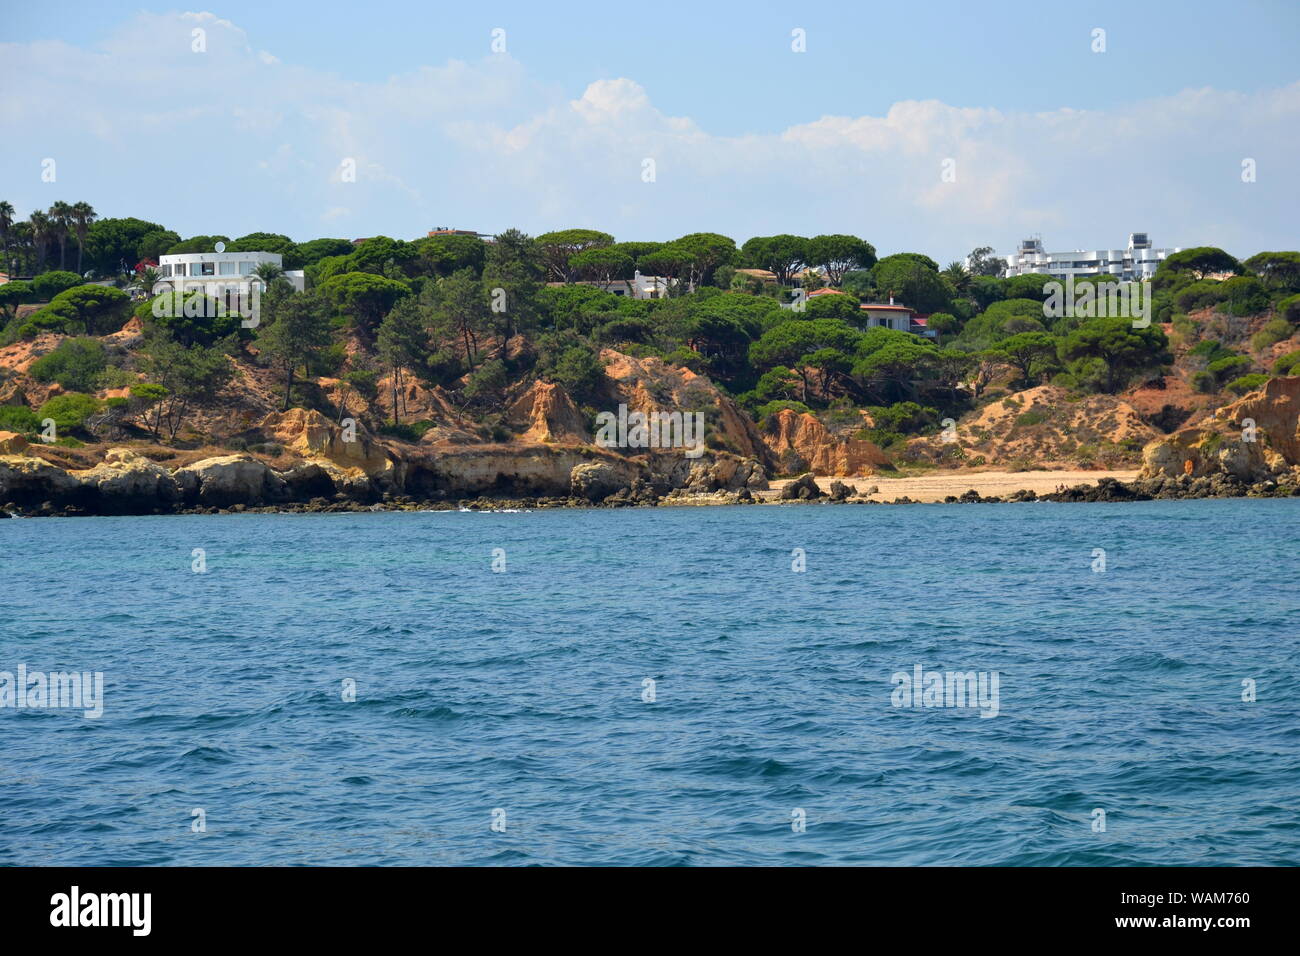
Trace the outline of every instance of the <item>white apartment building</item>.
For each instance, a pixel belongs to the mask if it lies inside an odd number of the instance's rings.
[[[1153,276],[1160,261],[1180,249],[1153,249],[1147,233],[1132,233],[1126,249],[1079,250],[1068,252],[1045,253],[1041,238],[1023,239],[1016,254],[1005,257],[1006,265],[1004,275],[1009,276],[1037,273],[1047,274],[1062,280],[1071,276],[1108,275],[1124,281],[1145,280]]]
[[[159,281],[152,293],[199,290],[216,298],[229,290],[248,295],[252,281],[258,281],[254,272],[260,265],[271,264],[281,268],[283,260],[280,254],[265,252],[214,252],[160,255],[158,268]],[[305,277],[302,269],[283,272],[284,277],[298,292],[305,289]]]

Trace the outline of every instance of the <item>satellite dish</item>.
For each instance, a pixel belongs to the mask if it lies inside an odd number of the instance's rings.
[[[223,253],[225,250],[225,242],[218,241],[215,245],[215,251],[218,253]]]

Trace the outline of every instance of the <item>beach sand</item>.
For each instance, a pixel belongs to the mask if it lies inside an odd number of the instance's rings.
[[[906,497],[919,502],[941,502],[948,496],[959,496],[972,489],[982,496],[1006,496],[1018,490],[1031,490],[1040,495],[1055,492],[1061,484],[1067,487],[1083,484],[1095,484],[1100,478],[1111,477],[1127,483],[1138,477],[1139,471],[1024,471],[1020,472],[986,471],[963,471],[938,471],[922,476],[895,478],[879,476],[834,479],[820,476],[815,479],[823,492],[827,492],[832,481],[838,480],[861,491],[876,485],[879,492],[869,496],[875,501],[891,502],[897,498]],[[758,497],[767,500],[776,499],[788,480],[773,480],[769,491],[758,493]]]

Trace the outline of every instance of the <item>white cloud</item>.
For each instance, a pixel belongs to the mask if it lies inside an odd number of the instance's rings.
[[[956,107],[934,100],[897,102],[882,116],[813,116],[776,134],[718,137],[688,117],[666,115],[633,78],[595,79],[576,100],[547,88],[507,55],[428,66],[369,83],[299,67],[255,47],[244,28],[208,13],[136,16],[94,50],[53,42],[0,45],[0,125],[8,134],[0,165],[9,199],[23,212],[58,199],[88,199],[105,215],[140,215],[189,233],[281,231],[306,240],[326,227],[347,235],[419,235],[436,222],[491,231],[516,225],[534,232],[574,225],[600,226],[622,238],[664,238],[699,230],[723,231],[739,240],[768,232],[853,232],[872,240],[882,252],[913,249],[947,260],[985,242],[1006,249],[1024,234],[1042,231],[1049,246],[1120,245],[1130,230],[1148,230],[1159,244],[1220,244],[1240,254],[1295,244],[1291,220],[1300,192],[1300,84],[1253,94],[1198,89],[1105,112],[1069,109],[1035,113]],[[40,183],[40,158],[58,158],[60,182]],[[1257,159],[1259,182],[1240,182],[1240,161]],[[192,52],[193,29],[206,30],[206,53]],[[343,181],[339,165],[355,159],[356,182]],[[642,162],[655,160],[657,181],[642,182]],[[955,182],[940,179],[945,159],[954,160]]]

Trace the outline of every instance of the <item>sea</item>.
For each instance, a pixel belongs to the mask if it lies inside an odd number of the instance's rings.
[[[281,515],[257,514],[0,520],[0,865],[1007,865],[1022,866],[1295,865],[1300,862],[1300,499],[1238,499],[1095,504],[829,505]]]

